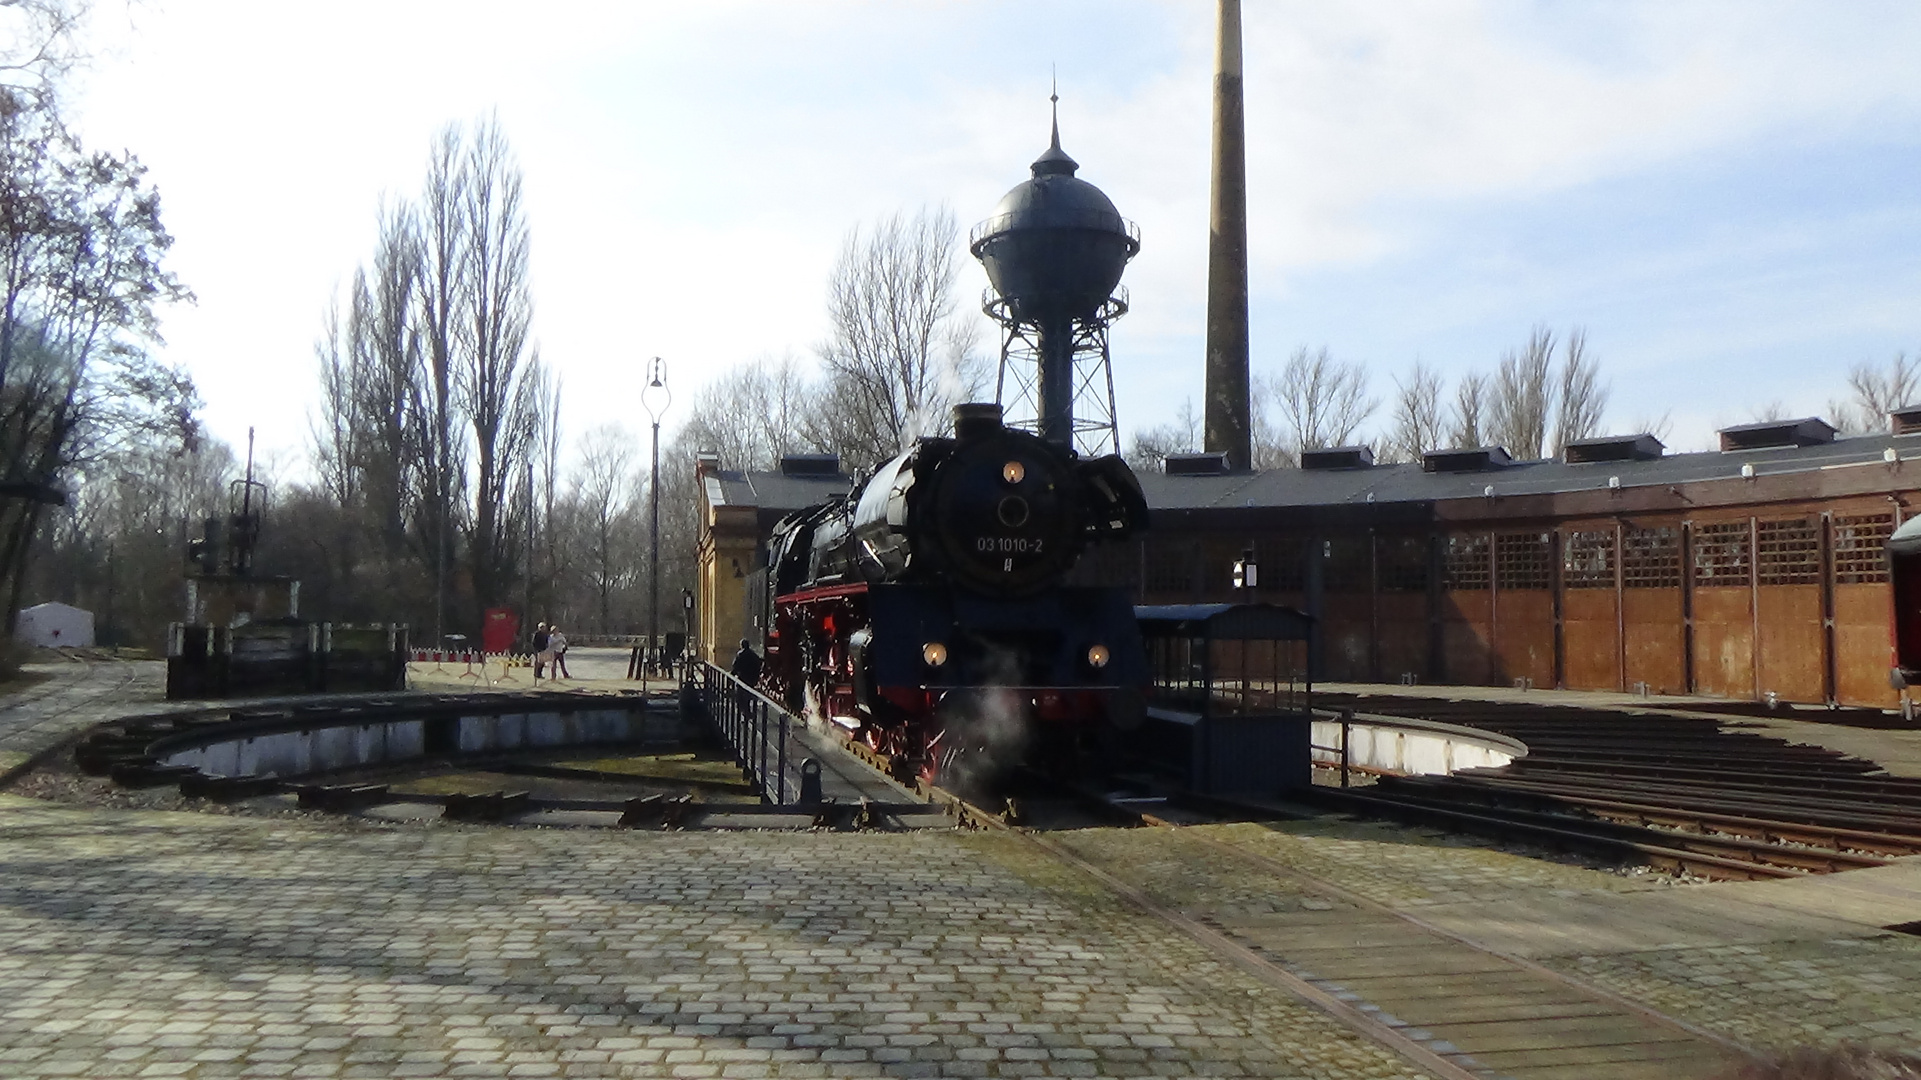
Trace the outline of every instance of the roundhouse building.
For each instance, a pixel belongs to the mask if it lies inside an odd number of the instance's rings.
[[[1175,455],[1161,472],[1140,477],[1154,518],[1145,538],[1101,549],[1082,561],[1077,577],[1130,587],[1143,604],[1248,599],[1295,605],[1319,617],[1317,679],[1566,688],[1887,706],[1899,701],[1888,681],[1890,602],[1882,545],[1921,497],[1921,408],[1895,413],[1891,434],[1840,439],[1826,422],[1813,418],[1725,428],[1719,452],[1670,454],[1650,435],[1595,439],[1572,444],[1560,460],[1513,462],[1500,447],[1436,451],[1417,464],[1377,465],[1363,446],[1310,452],[1299,469],[1228,473],[1219,455]],[[764,537],[781,515],[848,487],[826,458],[788,458],[780,473],[725,473],[709,462],[701,543],[703,655],[712,660],[743,631],[744,571],[764,559]],[[1235,563],[1253,562],[1252,586],[1235,587]]]

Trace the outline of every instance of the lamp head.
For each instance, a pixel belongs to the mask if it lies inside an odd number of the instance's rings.
[[[666,384],[664,361],[656,356],[650,362],[650,379],[641,394],[643,407],[654,424],[658,425],[660,419],[671,403],[671,391]]]

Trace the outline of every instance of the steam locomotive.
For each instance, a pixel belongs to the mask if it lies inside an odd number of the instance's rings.
[[[895,762],[898,772],[932,781],[978,762],[997,767],[1019,757],[1066,752],[1098,738],[1105,725],[1126,730],[1141,723],[1147,664],[1129,598],[1119,589],[1063,585],[1063,579],[1088,545],[1124,538],[1145,527],[1147,511],[1138,481],[1119,456],[1084,459],[1027,431],[1004,426],[999,405],[971,404],[956,407],[953,438],[922,438],[843,497],[788,515],[772,533],[763,617],[768,633],[761,686],[793,707],[829,721]]]

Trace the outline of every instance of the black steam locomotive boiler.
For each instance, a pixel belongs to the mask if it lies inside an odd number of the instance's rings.
[[[958,406],[953,438],[924,438],[881,467],[849,495],[789,515],[772,532],[763,624],[769,629],[762,685],[796,709],[824,719],[894,760],[900,772],[932,780],[966,762],[1059,752],[1099,737],[1103,724],[1128,730],[1141,722],[1148,671],[1130,600],[1121,590],[1064,585],[1062,580],[1088,545],[1129,536],[1146,525],[1146,507],[1137,479],[1118,455],[1087,459],[1029,432],[1004,426],[998,404]]]

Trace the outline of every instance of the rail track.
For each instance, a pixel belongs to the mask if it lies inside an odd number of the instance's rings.
[[[1921,852],[1921,781],[1880,775],[1876,764],[1826,749],[1794,744],[1780,738],[1728,730],[1716,721],[1662,713],[1392,696],[1346,695],[1323,701],[1332,706],[1478,727],[1522,740],[1531,752],[1503,767],[1430,777],[1385,777],[1367,789],[1315,789],[1312,800],[1321,806],[1616,857],[1715,879],[1769,879],[1871,867]]]
[[[64,695],[70,699],[38,715],[30,724],[11,726],[9,742],[20,742],[23,734],[27,735],[32,746],[21,760],[9,767],[0,767],[0,788],[18,777],[43,765],[50,759],[68,750],[85,732],[63,730],[67,718],[120,692],[137,680],[139,671],[132,663],[94,660],[80,654],[66,653],[66,660],[81,665],[80,675],[73,679],[55,678],[39,684],[11,697],[0,712],[8,712],[37,706],[50,699]],[[32,733],[43,732],[37,739]]]
[[[1188,936],[1246,974],[1307,1004],[1445,1080],[1669,1080],[1710,1075],[1746,1052],[1737,1043],[1526,959],[1500,952],[1215,835],[1205,825],[1291,816],[1285,807],[1175,794],[1156,796],[1057,782],[1030,774],[1019,779],[1019,794],[980,801],[933,788],[929,796],[956,804],[961,821],[1006,830],[1095,879],[1126,902]],[[1222,857],[1234,861],[1239,888],[1283,901],[1272,914],[1212,907],[1179,894],[1217,875]],[[1074,842],[1083,826],[1140,826],[1155,836],[1127,845],[1123,857],[1104,859]]]

